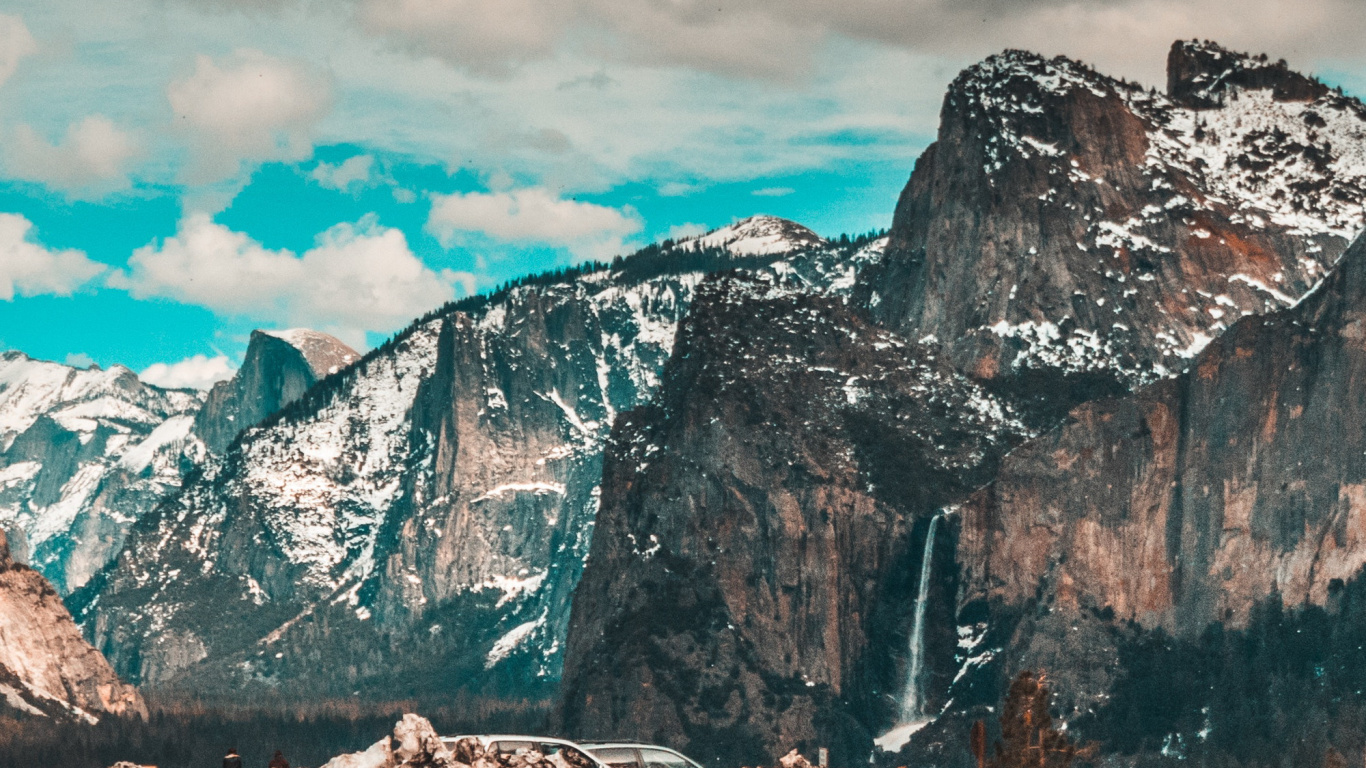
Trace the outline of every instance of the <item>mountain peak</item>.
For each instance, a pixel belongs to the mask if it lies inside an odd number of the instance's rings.
[[[1214,108],[1223,105],[1225,94],[1232,89],[1270,89],[1277,101],[1310,101],[1329,94],[1329,88],[1317,80],[1290,70],[1285,60],[1270,61],[1264,53],[1257,56],[1231,51],[1212,41],[1191,40],[1174,42],[1168,55],[1167,74],[1167,92],[1172,101],[1182,106],[1200,109]]]
[[[708,248],[722,248],[737,256],[755,256],[787,253],[818,248],[827,242],[812,230],[793,221],[768,215],[755,215],[680,243],[680,247],[687,249]]]
[[[359,359],[358,353],[332,335],[308,329],[297,328],[280,330],[253,330],[242,365],[232,379],[216,384],[207,397],[204,407],[196,417],[195,432],[212,451],[222,453],[243,429],[249,428],[300,397],[314,384]]]

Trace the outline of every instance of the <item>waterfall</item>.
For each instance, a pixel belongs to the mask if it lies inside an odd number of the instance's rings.
[[[905,724],[922,720],[924,716],[924,627],[932,567],[936,530],[944,512],[940,512],[934,515],[929,524],[923,551],[912,629],[909,641],[909,660],[907,677],[901,700],[900,720]]]

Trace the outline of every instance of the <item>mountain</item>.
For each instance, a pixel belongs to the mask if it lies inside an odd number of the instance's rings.
[[[202,457],[202,449],[190,434],[194,416],[202,401],[199,393],[151,387],[125,367],[82,369],[30,358],[16,351],[0,353],[0,527],[10,535],[20,559],[31,564],[64,595],[81,586],[119,550],[130,524],[178,485],[183,471]]]
[[[106,714],[147,716],[146,708],[137,690],[119,681],[104,658],[85,641],[57,594],[41,575],[11,558],[5,534],[0,530],[0,640],[0,713],[48,717],[68,721],[94,722]]]
[[[1186,374],[1150,387],[1135,397],[1083,405],[1061,426],[1009,455],[994,482],[968,499],[957,513],[958,612],[980,611],[999,645],[989,649],[1003,667],[1043,667],[1067,694],[1062,702],[1079,724],[1135,747],[1168,745],[1170,751],[1245,754],[1296,744],[1300,762],[1321,757],[1340,724],[1353,723],[1362,704],[1364,545],[1360,534],[1366,514],[1366,437],[1361,389],[1366,373],[1366,240],[1358,239],[1334,274],[1295,308],[1239,322],[1200,355]],[[1303,731],[1299,723],[1319,723],[1327,732]],[[1081,659],[1106,659],[1093,667]]]
[[[561,728],[570,733],[650,740],[685,746],[692,757],[732,764],[766,764],[790,748],[834,747],[841,762],[860,752],[858,729],[840,702],[869,687],[866,659],[871,644],[887,641],[899,616],[887,610],[915,594],[904,544],[918,521],[907,511],[928,510],[961,497],[991,477],[1002,454],[1029,435],[1010,404],[957,372],[931,349],[868,323],[846,302],[741,276],[704,281],[684,322],[657,397],[618,420],[604,462],[602,501],[589,562],[575,599],[566,660]]]
[[[855,265],[880,255],[880,240],[828,244],[794,224],[761,217],[740,222],[701,238],[653,246],[618,262],[532,278],[492,296],[472,298],[435,312],[242,436],[222,458],[211,462],[173,499],[140,522],[118,560],[73,601],[85,629],[123,675],[160,691],[233,696],[256,685],[288,696],[431,696],[471,687],[497,695],[548,696],[559,678],[570,600],[588,550],[599,498],[602,446],[617,415],[647,399],[672,348],[676,327],[705,273],[743,267],[782,273],[788,282],[849,292]],[[774,240],[774,232],[796,235],[786,248]]]
[[[239,432],[258,423],[303,395],[314,384],[360,358],[355,351],[330,335],[306,329],[290,329],[281,331],[253,331],[242,365],[232,378],[214,385],[195,419],[194,431],[214,453],[222,454]]]
[[[944,101],[938,140],[922,154],[896,208],[885,260],[864,274],[858,294],[877,321],[912,338],[933,335],[959,367],[981,378],[1047,381],[1038,390],[1060,394],[1065,405],[1097,395],[1117,393],[1182,370],[1199,350],[1241,316],[1284,308],[1321,278],[1360,227],[1366,195],[1366,111],[1360,103],[1279,66],[1205,43],[1176,43],[1170,53],[1167,95],[1101,75],[1076,62],[1009,50],[967,70],[952,83]]]
[[[989,598],[959,600],[968,587],[994,595],[994,574],[972,581],[973,560],[955,545],[961,518],[950,512],[991,482],[1002,461],[1045,444],[1074,405],[1167,387],[1231,326],[1243,330],[1309,295],[1335,264],[1359,226],[1366,169],[1366,114],[1360,104],[1276,65],[1202,43],[1179,43],[1172,49],[1167,96],[1106,77],[1075,62],[1010,50],[961,73],[946,94],[938,140],[922,155],[898,204],[883,256],[860,270],[844,315],[825,321],[843,330],[837,353],[820,351],[821,326],[797,297],[769,307],[755,297],[697,301],[683,324],[736,343],[680,338],[657,399],[623,418],[608,447],[596,534],[571,621],[558,722],[571,734],[667,741],[701,757],[748,763],[771,761],[790,748],[831,747],[834,763],[868,762],[875,735],[899,724],[901,738],[882,742],[894,752],[912,734],[910,752],[885,756],[891,766],[927,760],[967,764],[967,715],[984,718],[1019,665],[1037,661],[1067,687],[1108,692],[1127,674],[1153,707],[1162,678],[1135,663],[1096,688],[1081,684],[1116,666],[1111,643],[1089,644],[1094,622],[1050,623],[1049,634],[1029,635],[1030,596],[1092,587],[1022,579],[1001,616]],[[1035,472],[1008,493],[1049,509],[1089,509],[1093,482],[1120,489],[1120,475],[1087,475],[1103,448],[1079,451],[1077,485],[1068,489]],[[992,551],[1006,573],[1054,561],[1031,545],[1009,546],[1037,524],[1044,541],[1063,525],[1082,547],[1095,528],[1082,519],[1042,520],[1027,506]],[[860,373],[860,361],[886,360],[889,353],[906,366],[927,366],[939,375],[902,391],[893,379]],[[1009,426],[982,432],[981,414],[943,383],[972,388]],[[1111,579],[1093,584],[1101,592],[1129,583],[1103,547],[1088,562]],[[1176,533],[1134,524],[1123,535],[1167,547],[1173,560]],[[875,418],[859,413],[867,396],[892,407]],[[1038,637],[1037,654],[1007,653],[1020,638]],[[1117,607],[1098,597],[1086,604],[1114,623]],[[794,326],[816,346],[789,350]],[[853,391],[816,383],[827,370]],[[1263,579],[1248,590],[1262,599],[1276,586]],[[1233,412],[1244,404],[1230,391],[1223,406]],[[1097,416],[1096,429],[1124,429]],[[1222,622],[1212,609],[1195,619]]]
[[[185,474],[203,463],[209,453],[221,453],[242,428],[250,427],[302,395],[311,385],[355,360],[359,355],[332,336],[304,329],[253,332],[243,366],[231,380],[216,384],[207,396],[191,390],[167,390],[145,383],[126,367],[83,369],[29,358],[21,352],[0,352],[0,527],[9,532],[20,560],[31,563],[65,596],[82,586],[117,554],[131,525],[178,489]]]

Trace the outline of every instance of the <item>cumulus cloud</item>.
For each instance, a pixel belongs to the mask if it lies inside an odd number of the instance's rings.
[[[357,155],[337,164],[332,164],[321,162],[308,175],[321,186],[340,191],[347,191],[353,187],[363,187],[370,183],[375,159],[372,155]]]
[[[162,297],[209,308],[217,313],[324,330],[362,348],[366,331],[387,332],[399,328],[414,317],[454,297],[455,287],[467,277],[453,272],[435,273],[413,255],[401,230],[378,226],[370,217],[355,224],[340,224],[318,235],[314,247],[301,254],[266,248],[246,235],[216,223],[206,214],[192,214],[182,221],[177,235],[139,249],[130,257],[127,271],[117,274],[109,283],[128,290],[135,298]]]
[[[103,115],[92,115],[68,126],[64,138],[55,144],[48,141],[27,125],[18,126],[8,147],[7,167],[12,176],[68,190],[117,187],[127,185],[126,164],[139,153],[138,142]]]
[[[21,17],[8,14],[0,14],[0,85],[12,76],[23,58],[37,52],[38,46]]]
[[[80,368],[88,368],[95,364],[94,359],[89,355],[83,352],[76,352],[65,355],[64,364],[68,366]]]
[[[506,241],[535,242],[568,248],[580,255],[602,257],[621,251],[624,239],[640,230],[641,222],[631,209],[622,210],[592,203],[560,198],[541,188],[526,188],[508,191],[458,193],[433,196],[427,228],[447,244],[459,239],[462,233],[476,233]]]
[[[311,154],[313,127],[329,110],[332,102],[330,77],[300,62],[279,59],[254,50],[240,50],[220,63],[204,55],[197,57],[194,73],[171,83],[166,90],[177,126],[189,132],[201,173],[211,176],[233,173],[242,160],[300,160]]]
[[[211,358],[201,354],[197,354],[173,363],[155,363],[141,372],[138,376],[146,383],[169,389],[207,389],[217,382],[231,378],[235,372],[235,368],[226,356],[220,355]]]
[[[670,227],[667,234],[667,239],[676,241],[698,236],[706,233],[710,229],[706,226],[698,223],[689,222],[676,225]]]
[[[11,301],[17,296],[56,295],[67,296],[106,270],[105,266],[87,258],[85,254],[77,250],[53,250],[31,241],[33,225],[25,216],[0,212],[0,300]]]

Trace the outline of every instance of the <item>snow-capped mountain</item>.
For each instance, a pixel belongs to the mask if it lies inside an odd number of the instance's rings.
[[[1013,673],[1041,667],[1080,697],[1060,702],[1122,734],[1173,686],[1164,668],[1169,630],[1185,632],[1180,658],[1212,679],[1253,656],[1260,634],[1200,645],[1210,621],[1232,634],[1265,610],[1259,630],[1279,638],[1281,614],[1309,595],[1304,631],[1342,638],[1319,671],[1359,666],[1361,628],[1314,611],[1355,611],[1345,591],[1366,554],[1350,552],[1362,455],[1351,393],[1360,383],[1358,324],[1350,301],[1312,309],[1360,220],[1366,195],[1366,120],[1361,105],[1285,68],[1203,43],[1174,46],[1168,96],[1109,78],[1075,62],[1010,51],[963,71],[946,94],[938,140],[920,158],[899,203],[883,256],[859,271],[849,309],[739,285],[711,285],[694,304],[655,400],[628,416],[608,447],[592,553],[574,601],[558,724],[597,738],[667,741],[700,758],[765,765],[790,748],[832,747],[832,764],[867,763],[875,736],[894,725],[926,728],[885,765],[967,764],[968,717],[987,719]],[[1337,707],[1361,682],[1354,670],[1335,677],[1334,699],[1258,688],[1257,700]],[[1200,709],[1219,697],[1207,686],[1183,695],[1176,736],[1198,738]],[[1242,693],[1230,693],[1221,720],[1252,730]],[[1296,691],[1320,690],[1305,666],[1282,678]],[[1338,430],[1352,442],[1337,456],[1323,440]],[[1098,716],[1111,696],[1126,703]]]
[[[16,552],[65,594],[81,586],[117,552],[130,525],[180,483],[182,472],[202,457],[203,449],[190,433],[203,396],[193,391],[167,390],[148,385],[125,367],[82,369],[29,358],[20,352],[0,352],[0,528],[8,532]]]
[[[242,685],[287,683],[294,694],[347,695],[358,689],[405,697],[470,686],[545,693],[558,677],[569,603],[587,552],[597,507],[603,444],[618,414],[642,403],[654,390],[696,286],[707,272],[730,267],[765,269],[789,283],[845,294],[853,287],[855,266],[880,255],[881,241],[832,244],[791,223],[762,216],[665,247],[652,247],[603,269],[533,279],[489,297],[466,300],[426,318],[243,436],[174,499],[140,524],[117,563],[77,600],[85,627],[120,672],[147,685],[227,691]],[[236,620],[225,630],[219,618],[230,613]]]
[[[219,383],[207,394],[190,390],[169,390],[150,385],[122,366],[83,369],[29,358],[20,352],[0,353],[0,527],[8,532],[19,559],[34,566],[65,595],[82,586],[118,553],[129,527],[179,487],[185,474],[203,464],[208,455],[221,452],[239,432],[299,398],[314,383],[354,361],[359,355],[332,336],[304,329],[253,332],[243,365],[232,379]]]
[[[300,397],[314,384],[359,359],[359,355],[341,341],[327,334],[307,329],[253,331],[241,368],[230,380],[217,383],[209,392],[203,407],[196,417],[194,431],[214,453],[222,453],[241,430],[254,425]]]
[[[866,272],[859,294],[877,319],[915,339],[933,335],[963,368],[985,378],[1069,373],[1086,392],[1116,392],[1181,371],[1201,348],[1240,317],[1290,305],[1323,277],[1366,217],[1366,111],[1361,104],[1286,68],[1204,43],[1177,43],[1170,53],[1168,95],[1099,74],[1077,62],[1009,50],[961,73],[946,95],[938,140],[923,155],[898,205],[884,264]]]

